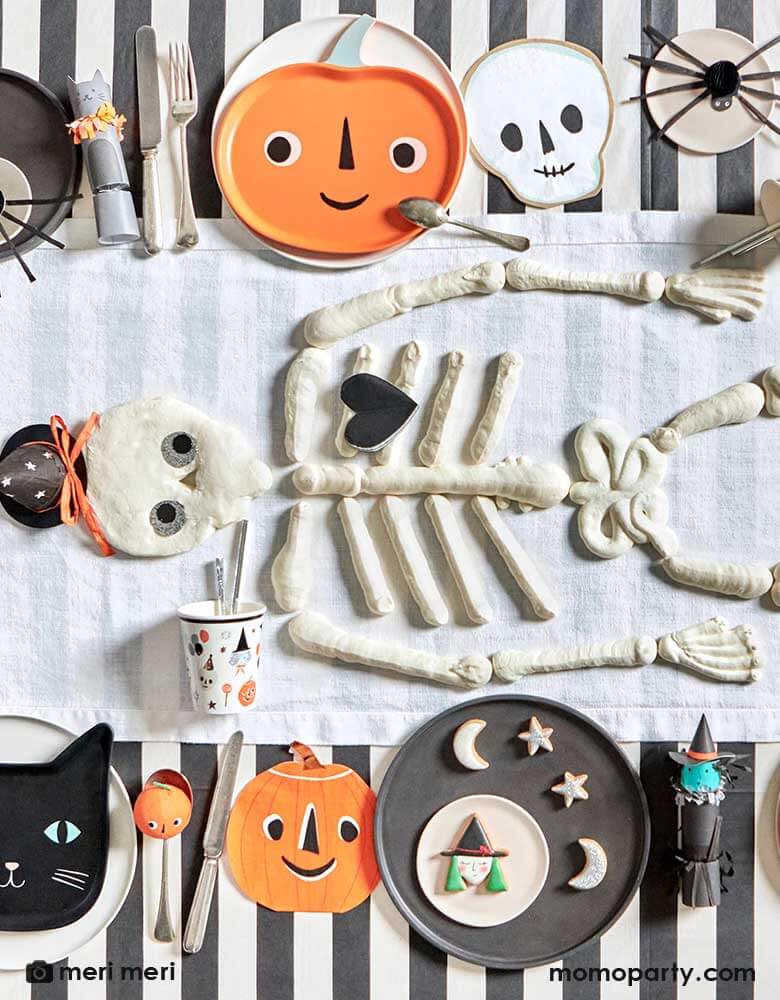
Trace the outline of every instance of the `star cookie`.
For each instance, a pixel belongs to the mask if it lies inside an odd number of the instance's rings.
[[[585,783],[588,779],[588,774],[584,773],[576,775],[568,771],[564,771],[564,781],[558,784],[551,786],[551,791],[563,797],[566,808],[570,808],[573,803],[576,799],[585,800],[589,799],[589,792],[584,788]]]
[[[554,748],[552,743],[549,738],[554,731],[552,727],[543,727],[536,716],[532,716],[529,725],[529,730],[518,733],[518,738],[526,742],[528,753],[532,757],[540,748],[551,753]]]

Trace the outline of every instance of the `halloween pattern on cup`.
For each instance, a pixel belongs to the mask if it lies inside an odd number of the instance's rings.
[[[258,619],[251,619],[226,628],[217,623],[210,628],[194,628],[185,643],[187,667],[193,703],[196,710],[217,714],[229,714],[253,709],[257,693],[257,678],[262,644],[261,640],[262,622]]]

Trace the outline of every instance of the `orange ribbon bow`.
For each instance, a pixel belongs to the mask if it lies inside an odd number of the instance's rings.
[[[65,476],[60,497],[60,513],[62,522],[70,526],[76,525],[82,515],[87,526],[103,555],[108,556],[115,554],[103,533],[75,468],[75,464],[90,436],[99,423],[99,413],[93,412],[74,441],[66,424],[60,416],[54,414],[50,420],[50,427],[56,449],[65,469]]]

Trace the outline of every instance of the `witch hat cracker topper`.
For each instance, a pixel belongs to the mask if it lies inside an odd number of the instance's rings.
[[[508,855],[508,851],[501,849],[494,849],[479,817],[475,813],[470,818],[462,834],[455,847],[440,852],[441,856],[451,858],[445,886],[446,892],[455,892],[465,890],[467,885],[478,886],[487,880],[486,888],[488,892],[503,892],[508,889],[498,859]]]
[[[674,761],[684,767],[693,767],[706,762],[713,763],[733,760],[736,756],[733,752],[718,752],[710,731],[706,716],[702,715],[691,743],[686,752],[670,752],[669,757]]]

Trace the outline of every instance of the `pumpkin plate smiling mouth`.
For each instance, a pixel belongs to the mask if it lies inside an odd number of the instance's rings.
[[[324,865],[318,868],[310,869],[301,868],[282,855],[282,860],[289,870],[297,877],[306,881],[315,881],[326,877],[337,866],[337,859],[333,858]]]
[[[325,204],[335,209],[342,211],[346,211],[358,207],[365,202],[368,197],[368,193],[363,196],[351,201],[340,201],[329,198],[324,192],[320,192],[320,197]]]

